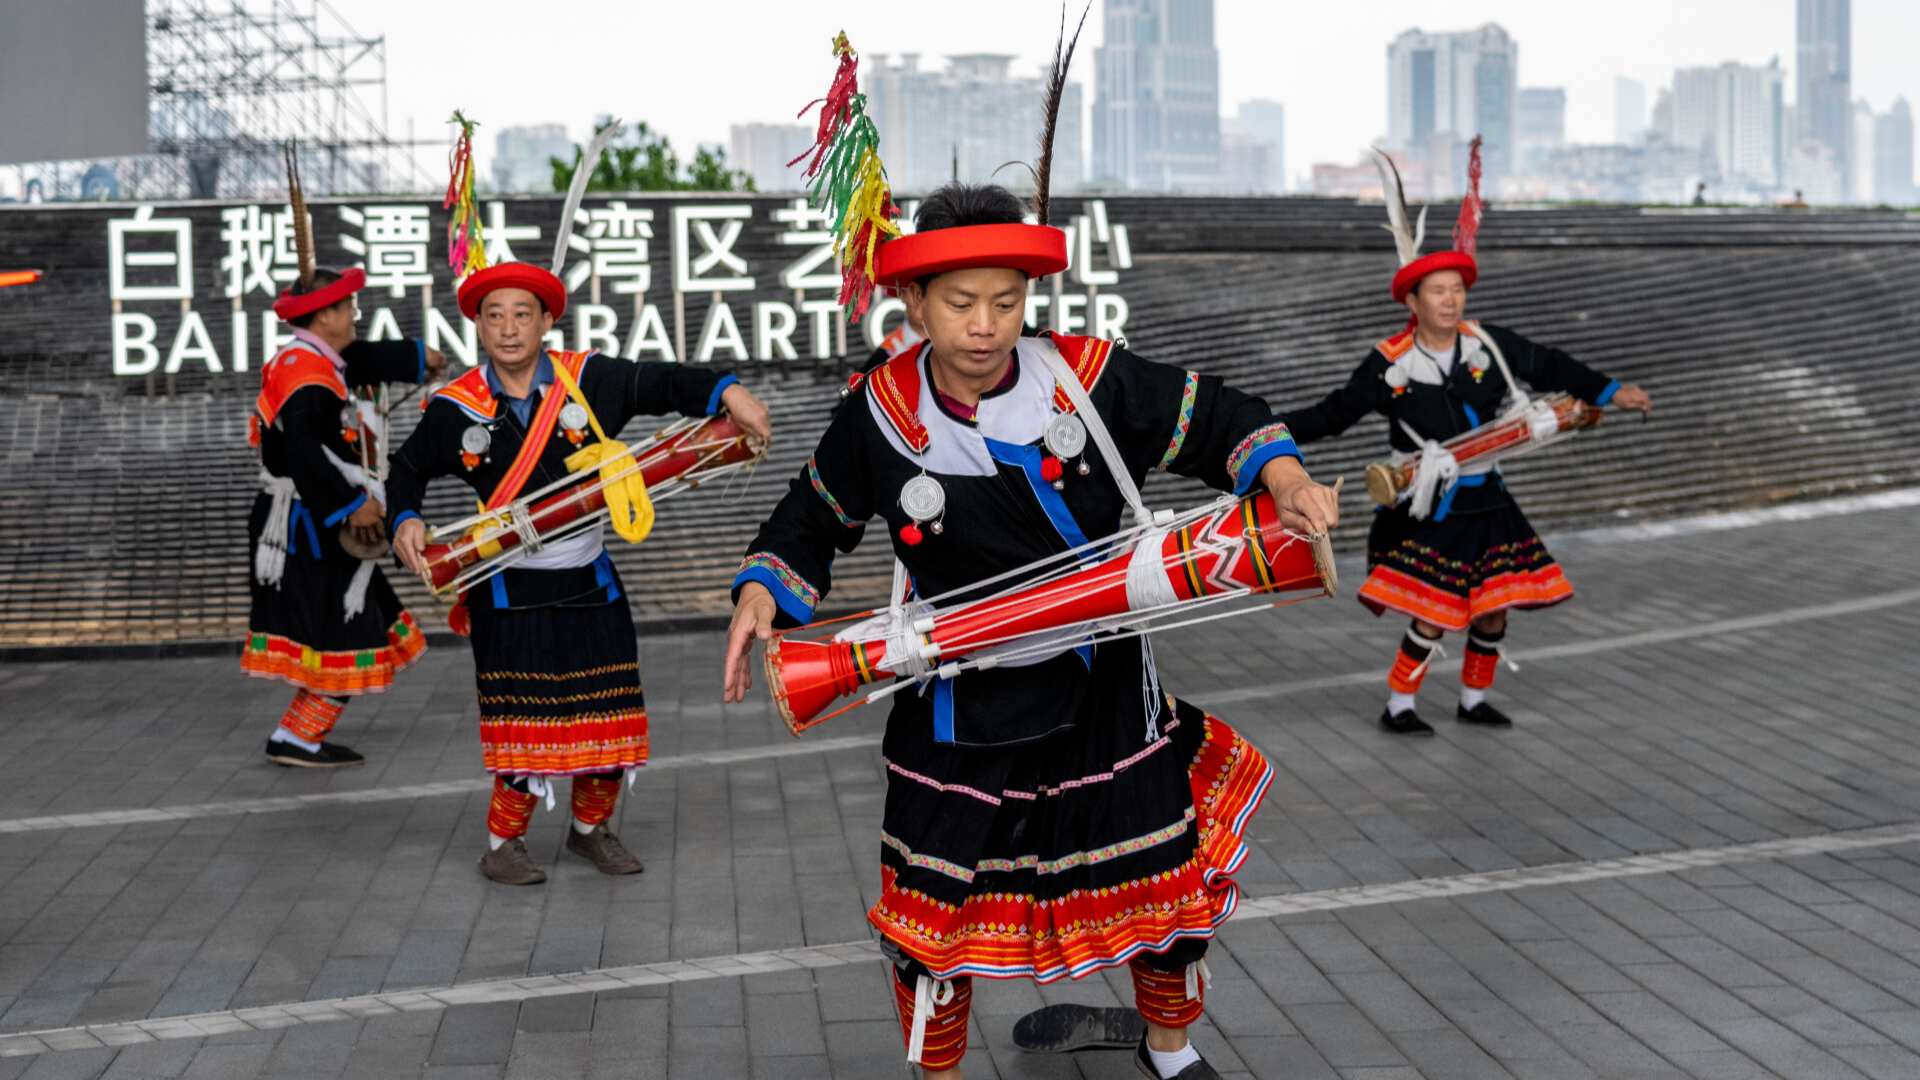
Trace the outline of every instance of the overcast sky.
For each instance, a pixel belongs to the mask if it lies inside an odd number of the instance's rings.
[[[1059,10],[1043,0],[971,0],[963,4],[877,4],[791,0],[588,2],[584,0],[464,0],[457,9],[389,0],[327,0],[359,33],[387,36],[390,132],[437,138],[455,106],[484,123],[477,147],[483,168],[502,126],[559,121],[581,138],[598,112],[646,120],[689,156],[694,143],[726,142],[732,122],[785,120],[826,88],[833,65],[828,42],[841,27],[863,53],[1016,53],[1028,70],[1042,65],[1053,47]],[[1566,88],[1568,138],[1579,143],[1612,141],[1614,76],[1625,75],[1648,85],[1648,105],[1676,67],[1779,60],[1791,72],[1794,61],[1794,0],[1610,0],[1606,4],[1519,0],[1369,0],[1364,4],[1300,0],[1215,0],[1223,112],[1252,97],[1277,100],[1287,107],[1289,175],[1302,176],[1316,160],[1348,163],[1385,130],[1386,45],[1407,27],[1450,31],[1498,21],[1520,44],[1520,85]],[[1881,112],[1901,93],[1920,106],[1920,1],[1853,0],[1853,91]],[[1093,51],[1102,38],[1097,0],[1073,73],[1090,91]]]

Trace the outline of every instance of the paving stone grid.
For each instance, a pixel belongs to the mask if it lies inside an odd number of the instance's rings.
[[[1437,739],[1398,741],[1370,727],[1396,626],[1341,598],[1182,632],[1159,643],[1160,670],[1171,687],[1220,711],[1272,757],[1278,772],[1238,879],[1248,900],[1209,956],[1216,983],[1195,1039],[1224,1075],[1266,1077],[1920,1077],[1920,664],[1920,567],[1909,542],[1920,516],[1907,506],[1734,529],[1559,538],[1554,546],[1582,594],[1572,605],[1515,619],[1521,672],[1502,672],[1495,696],[1520,722],[1514,732],[1476,732],[1442,719]],[[717,634],[642,639],[658,768],[620,803],[618,829],[649,868],[636,879],[607,879],[562,851],[564,814],[538,815],[529,845],[554,876],[534,890],[491,886],[477,875],[486,806],[473,730],[470,660],[457,649],[434,652],[391,693],[350,707],[340,737],[371,756],[369,767],[323,777],[264,766],[257,749],[286,695],[218,660],[0,665],[0,1054],[0,1077],[855,1077],[904,1075],[891,1001],[862,916],[877,890],[880,710],[854,710],[795,745],[760,697],[743,707],[719,705]],[[977,982],[969,1078],[1136,1076],[1123,1053],[1034,1058],[1010,1047],[1012,1019],[1044,1001],[1126,1002],[1125,973],[1067,983]],[[1450,710],[1454,663],[1430,677],[1422,706],[1436,720]],[[129,1032],[135,1020],[164,1033],[120,1046],[55,1031]],[[27,828],[15,823],[103,811],[143,811]],[[284,1026],[176,1019],[273,1014]],[[48,1044],[93,1047],[22,1052],[29,1031]]]

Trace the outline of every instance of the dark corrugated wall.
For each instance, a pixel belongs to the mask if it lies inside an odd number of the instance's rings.
[[[1920,217],[1884,212],[1706,212],[1581,208],[1493,211],[1482,234],[1482,276],[1468,313],[1562,347],[1609,374],[1648,386],[1657,400],[1652,422],[1616,418],[1595,433],[1507,468],[1510,485],[1543,528],[1619,518],[1638,520],[1920,483]],[[105,391],[73,374],[99,358],[48,356],[10,364],[0,395],[0,442],[8,456],[8,483],[0,495],[0,645],[201,640],[239,637],[247,611],[244,523],[256,469],[244,440],[251,384],[184,390],[171,401]],[[1345,378],[1372,342],[1400,328],[1405,316],[1385,294],[1392,259],[1379,208],[1328,200],[1109,199],[1132,226],[1136,265],[1126,276],[1131,344],[1147,357],[1224,375],[1282,409],[1317,398]],[[847,371],[844,362],[740,365],[740,376],[771,402],[779,429],[774,459],[743,489],[704,489],[665,503],[651,540],[614,550],[641,619],[658,626],[725,613],[730,576],[757,522],[804,460]],[[1348,475],[1346,545],[1355,543],[1371,508],[1358,483],[1360,467],[1384,451],[1384,425],[1376,418],[1308,453],[1317,476]],[[830,609],[871,603],[887,578],[886,550],[877,537],[840,563]],[[1207,494],[1163,477],[1148,486],[1149,501],[1180,507]],[[440,488],[434,520],[464,515],[463,488]],[[400,582],[431,630],[443,628],[429,599]],[[1443,234],[1452,208],[1436,206],[1434,234]]]

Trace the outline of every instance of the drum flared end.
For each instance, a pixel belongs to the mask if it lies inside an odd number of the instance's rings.
[[[1398,498],[1398,489],[1395,484],[1396,470],[1385,462],[1373,462],[1367,466],[1365,474],[1366,487],[1369,495],[1379,506],[1388,507],[1394,505]]]
[[[789,704],[789,696],[782,674],[782,665],[779,657],[781,640],[778,636],[767,642],[763,657],[763,671],[767,680],[769,690],[782,720],[792,736],[799,739],[804,729]]]

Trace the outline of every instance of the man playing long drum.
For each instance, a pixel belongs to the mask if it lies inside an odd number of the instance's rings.
[[[1236,896],[1229,875],[1246,856],[1241,836],[1272,775],[1263,757],[1224,723],[1174,699],[1159,685],[1147,643],[1130,637],[931,681],[926,691],[895,694],[883,748],[890,772],[882,835],[882,894],[869,915],[892,961],[908,1054],[931,1077],[956,1077],[965,1046],[972,977],[1059,979],[1130,963],[1139,1007],[1151,1025],[1135,1055],[1156,1077],[1213,1077],[1184,1034],[1203,1006],[1199,960]],[[1128,502],[1087,438],[1096,422],[1109,431],[1134,485],[1156,467],[1199,479],[1222,491],[1270,490],[1282,524],[1302,533],[1325,532],[1337,522],[1333,493],[1309,480],[1289,435],[1263,402],[1200,374],[1148,362],[1106,340],[1058,335],[1022,338],[1029,281],[1067,268],[1063,233],[1023,222],[1025,207],[1003,188],[949,185],[922,201],[914,234],[879,246],[878,283],[898,288],[927,337],[862,379],[751,546],[737,581],[725,676],[726,700],[745,699],[752,642],[807,622],[830,587],[832,558],[857,546],[877,516],[917,596],[944,594],[1116,533]],[[1069,366],[1099,415],[1083,418],[1054,375]]]
[[[1454,231],[1455,248],[1420,257],[1418,249],[1425,219],[1414,229],[1396,178],[1382,176],[1401,265],[1392,282],[1392,296],[1411,310],[1406,330],[1377,344],[1344,385],[1316,404],[1285,414],[1292,433],[1303,443],[1339,434],[1372,411],[1388,417],[1391,446],[1401,457],[1419,453],[1428,467],[1439,457],[1439,444],[1495,420],[1510,394],[1524,393],[1511,377],[1542,391],[1568,392],[1589,405],[1645,410],[1651,408],[1648,393],[1597,372],[1560,350],[1536,344],[1510,330],[1463,319],[1467,291],[1477,280],[1476,240],[1483,209],[1478,195],[1480,141],[1474,140],[1469,170],[1470,187]],[[1385,508],[1376,515],[1368,539],[1369,576],[1358,597],[1376,615],[1392,609],[1412,619],[1388,675],[1389,699],[1378,723],[1396,734],[1431,735],[1434,730],[1415,712],[1415,696],[1446,632],[1468,633],[1457,719],[1488,727],[1509,727],[1511,720],[1484,698],[1494,680],[1509,610],[1551,606],[1572,597],[1572,587],[1502,483],[1500,475],[1483,462],[1460,467],[1444,488]]]
[[[368,442],[386,436],[352,388],[390,382],[423,383],[443,369],[444,357],[417,340],[369,342],[358,339],[356,294],[366,281],[365,271],[319,269],[292,148],[287,149],[288,177],[299,277],[274,303],[274,312],[291,327],[291,339],[261,369],[261,387],[250,424],[250,440],[260,452],[262,488],[249,518],[251,609],[241,669],[254,677],[283,681],[297,690],[264,747],[267,760],[283,767],[334,768],[362,765],[364,756],[328,737],[352,697],[384,691],[427,650],[424,636],[376,564],[385,546],[381,489]]]
[[[475,587],[456,611],[469,612],[479,698],[483,762],[496,781],[488,819],[490,849],[479,863],[486,877],[507,884],[535,884],[547,878],[522,841],[537,797],[556,776],[572,775],[572,826],[565,846],[607,874],[639,873],[643,867],[608,828],[623,772],[647,761],[648,732],[632,612],[597,528],[548,546]],[[417,428],[393,458],[389,487],[395,552],[419,574],[427,531],[420,515],[426,485],[437,476],[457,476],[493,509],[575,472],[567,464],[598,431],[612,437],[638,415],[707,416],[724,409],[750,434],[765,441],[770,435],[767,407],[734,379],[698,367],[664,362],[637,362],[591,353],[548,352],[541,343],[567,305],[565,285],[553,274],[535,265],[508,263],[475,272],[459,288],[460,309],[474,321],[488,360],[433,395]]]

